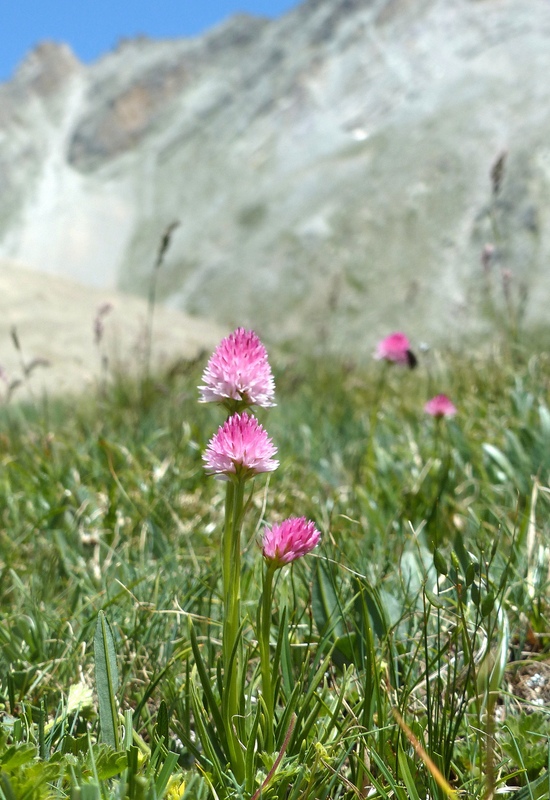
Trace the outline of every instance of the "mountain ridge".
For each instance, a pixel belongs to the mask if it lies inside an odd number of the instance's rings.
[[[510,272],[515,301],[526,292],[525,316],[531,326],[544,322],[550,281],[543,266],[550,249],[545,198],[550,188],[550,156],[544,133],[550,122],[550,90],[544,77],[550,67],[550,6],[537,0],[525,7],[515,0],[309,0],[276,21],[241,15],[192,40],[126,42],[90,66],[83,66],[63,47],[38,54],[50,67],[39,71],[35,53],[0,91],[1,122],[0,181],[7,189],[0,198],[0,255],[95,286],[146,293],[160,236],[171,221],[180,221],[159,277],[160,298],[188,313],[214,317],[223,325],[251,324],[275,341],[297,340],[335,350],[361,352],[388,329],[407,327],[417,340],[458,342],[465,331],[474,336],[489,333],[494,316],[509,313],[501,276]],[[495,245],[490,299],[479,255],[487,242]],[[491,166],[506,149],[503,185],[494,194],[490,176]]]

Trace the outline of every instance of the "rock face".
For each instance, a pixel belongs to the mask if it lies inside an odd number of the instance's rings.
[[[550,291],[550,140],[550,4],[543,0],[310,0],[275,22],[240,15],[198,39],[171,41],[130,40],[89,68],[79,64],[67,48],[45,44],[29,55],[11,82],[0,87],[0,254],[92,286],[146,293],[162,233],[174,219],[180,222],[158,275],[161,298],[191,314],[212,316],[225,326],[252,325],[270,340],[294,339],[342,352],[368,353],[377,337],[398,327],[417,339],[450,341],[466,332],[476,335],[488,331],[492,318],[522,316],[530,325],[545,324]]]

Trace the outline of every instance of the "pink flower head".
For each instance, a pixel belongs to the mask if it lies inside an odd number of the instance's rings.
[[[278,525],[266,526],[262,542],[262,553],[264,557],[278,568],[295,560],[305,555],[318,545],[322,536],[313,523],[304,517],[290,517]]]
[[[247,479],[259,473],[274,471],[278,466],[279,462],[273,458],[277,450],[268,434],[255,417],[244,412],[235,414],[228,418],[211,439],[203,456],[206,471],[223,479],[235,476]]]
[[[450,399],[444,394],[439,394],[431,399],[425,404],[424,409],[426,413],[438,419],[445,417],[451,418],[457,413],[457,409]]]
[[[408,366],[412,369],[417,365],[417,360],[410,348],[410,343],[408,338],[403,332],[395,332],[378,342],[375,354],[375,359],[396,363],[403,365]]]
[[[239,328],[222,340],[212,355],[202,376],[203,385],[199,386],[201,402],[222,402],[232,411],[238,411],[252,405],[267,407],[274,406],[274,381],[265,348],[254,331],[248,331],[243,328]]]

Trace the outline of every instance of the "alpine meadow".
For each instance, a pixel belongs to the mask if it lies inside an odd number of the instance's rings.
[[[241,13],[193,39],[126,40],[93,64],[82,64],[67,43],[40,43],[0,89],[0,730],[0,800],[550,800],[550,190],[550,2],[543,0],[305,0],[276,20]]]
[[[502,335],[482,352],[418,351],[402,331],[387,335],[365,366],[279,350],[269,355],[255,332],[238,329],[221,341],[211,357],[182,362],[169,372],[138,377],[112,374],[78,402],[58,400],[10,401],[2,407],[0,698],[0,797],[5,798],[427,798],[548,798],[550,664],[548,515],[550,461],[549,358],[540,345]]]

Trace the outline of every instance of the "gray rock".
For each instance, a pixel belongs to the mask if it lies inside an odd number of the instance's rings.
[[[379,335],[402,328],[415,340],[457,342],[465,335],[488,335],[495,324],[546,325],[550,288],[550,202],[550,4],[542,0],[320,0],[309,0],[276,22],[241,15],[195,39],[167,41],[130,40],[90,67],[81,66],[66,48],[46,45],[31,53],[11,82],[0,86],[0,255],[91,285],[146,294],[161,233],[174,218],[180,221],[158,279],[161,300],[192,314],[212,316],[225,326],[251,325],[272,341],[300,340],[306,346],[367,355]],[[492,257],[480,263],[485,244],[494,244]],[[500,179],[492,170],[502,154]]]

